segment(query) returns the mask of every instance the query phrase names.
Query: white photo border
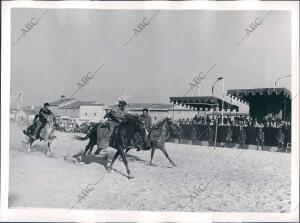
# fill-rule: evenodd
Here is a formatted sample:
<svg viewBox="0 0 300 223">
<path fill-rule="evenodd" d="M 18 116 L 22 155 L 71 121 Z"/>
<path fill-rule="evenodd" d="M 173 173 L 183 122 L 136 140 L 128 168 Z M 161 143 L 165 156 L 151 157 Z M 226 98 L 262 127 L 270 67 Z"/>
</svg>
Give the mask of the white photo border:
<svg viewBox="0 0 300 223">
<path fill-rule="evenodd" d="M 274 222 L 279 221 L 299 222 L 299 98 L 300 100 L 299 90 L 299 2 L 269 1 L 265 2 L 255 1 L 217 2 L 211 1 L 197 1 L 167 2 L 169 1 L 111 2 L 67 1 L 46 2 L 36 1 L 17 1 L 15 2 L 2 2 L 2 30 L 1 53 L 2 57 L 1 64 L 1 166 L 1 200 L 0 221 L 59 221 L 90 222 L 94 221 L 109 222 L 125 221 L 142 222 L 206 222 L 233 221 L 237 222 L 258 221 L 270 221 Z M 69 213 L 67 209 L 48 209 L 44 208 L 8 209 L 9 157 L 9 125 L 10 91 L 10 69 L 11 47 L 11 10 L 14 8 L 53 8 L 108 9 L 133 9 L 140 10 L 151 9 L 174 10 L 204 9 L 207 10 L 286 10 L 290 11 L 291 15 L 292 44 L 291 48 L 292 68 L 292 97 L 296 97 L 292 102 L 292 137 L 291 168 L 291 213 L 265 213 L 249 212 L 245 213 L 223 212 L 159 212 L 137 211 L 116 211 L 82 210 L 73 210 Z"/>
</svg>

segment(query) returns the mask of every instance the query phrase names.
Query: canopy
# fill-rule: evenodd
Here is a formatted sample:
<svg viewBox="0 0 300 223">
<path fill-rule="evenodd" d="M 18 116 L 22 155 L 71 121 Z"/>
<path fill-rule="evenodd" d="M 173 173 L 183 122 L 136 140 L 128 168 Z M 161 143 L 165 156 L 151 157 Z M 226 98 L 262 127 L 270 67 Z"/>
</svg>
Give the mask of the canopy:
<svg viewBox="0 0 300 223">
<path fill-rule="evenodd" d="M 212 96 L 204 96 L 198 97 L 200 96 L 196 97 L 170 97 L 170 102 L 174 104 L 178 104 L 183 106 L 193 108 L 191 109 L 202 110 L 200 111 L 215 109 L 216 111 L 217 107 L 221 112 L 222 108 L 222 101 L 224 102 L 224 107 L 223 105 L 224 110 L 229 110 L 227 109 L 239 111 L 239 107 L 230 103 L 226 102 L 219 98 Z"/>
<path fill-rule="evenodd" d="M 251 117 L 263 118 L 263 117 L 271 115 L 280 118 L 285 119 L 289 119 L 291 116 L 291 93 L 288 89 L 284 88 L 257 88 L 253 89 L 229 89 L 226 94 L 231 97 L 235 98 L 249 104 L 250 114 Z"/>
<path fill-rule="evenodd" d="M 249 102 L 253 96 L 264 96 L 262 95 L 268 96 L 272 96 L 270 95 L 276 96 L 276 95 L 280 96 L 280 95 L 288 98 L 291 99 L 291 93 L 288 89 L 284 88 L 256 88 L 254 89 L 230 89 L 227 91 L 227 95 L 228 95 L 231 97 L 235 97 L 245 102 L 249 103 Z"/>
</svg>

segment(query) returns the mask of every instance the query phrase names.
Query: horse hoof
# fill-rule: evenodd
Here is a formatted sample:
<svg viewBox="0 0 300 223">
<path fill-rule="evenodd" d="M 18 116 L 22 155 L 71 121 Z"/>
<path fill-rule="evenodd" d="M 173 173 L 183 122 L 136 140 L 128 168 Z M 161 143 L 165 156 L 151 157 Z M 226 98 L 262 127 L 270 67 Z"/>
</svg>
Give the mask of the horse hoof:
<svg viewBox="0 0 300 223">
<path fill-rule="evenodd" d="M 109 167 L 107 170 L 107 173 L 111 173 L 112 171 L 111 167 L 110 169 Z"/>
<path fill-rule="evenodd" d="M 133 179 L 134 177 L 135 176 L 129 175 L 128 174 L 128 179 Z"/>
<path fill-rule="evenodd" d="M 173 163 L 173 164 L 171 165 L 176 166 L 178 165 Z"/>
</svg>

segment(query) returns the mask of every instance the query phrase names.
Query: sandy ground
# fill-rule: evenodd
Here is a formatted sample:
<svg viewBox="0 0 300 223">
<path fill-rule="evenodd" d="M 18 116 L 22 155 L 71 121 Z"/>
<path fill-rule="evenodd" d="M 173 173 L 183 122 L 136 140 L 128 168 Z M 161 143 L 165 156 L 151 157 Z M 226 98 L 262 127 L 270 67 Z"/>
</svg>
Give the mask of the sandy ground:
<svg viewBox="0 0 300 223">
<path fill-rule="evenodd" d="M 32 153 L 27 153 L 22 147 L 21 141 L 25 138 L 18 127 L 12 122 L 10 141 L 10 165 L 9 204 L 10 208 L 21 207 L 38 207 L 74 209 L 97 209 L 167 211 L 200 211 L 245 212 L 289 212 L 290 206 L 290 184 L 291 176 L 290 167 L 291 157 L 289 153 L 281 153 L 262 151 L 221 148 L 214 150 L 212 148 L 189 145 L 166 143 L 167 151 L 177 166 L 173 167 L 160 151 L 156 151 L 154 161 L 155 167 L 149 166 L 150 152 L 146 151 L 139 152 L 131 150 L 128 156 L 129 166 L 134 176 L 131 180 L 127 180 L 125 165 L 117 159 L 112 173 L 107 173 L 105 166 L 106 160 L 98 157 L 89 157 L 79 164 L 75 164 L 63 158 L 67 153 L 72 155 L 77 154 L 83 150 L 87 142 L 72 140 L 73 133 L 66 133 L 56 132 L 57 139 L 53 141 L 54 158 L 47 158 L 44 153 L 46 142 L 35 142 Z M 107 149 L 108 160 L 112 158 L 115 150 Z"/>
</svg>

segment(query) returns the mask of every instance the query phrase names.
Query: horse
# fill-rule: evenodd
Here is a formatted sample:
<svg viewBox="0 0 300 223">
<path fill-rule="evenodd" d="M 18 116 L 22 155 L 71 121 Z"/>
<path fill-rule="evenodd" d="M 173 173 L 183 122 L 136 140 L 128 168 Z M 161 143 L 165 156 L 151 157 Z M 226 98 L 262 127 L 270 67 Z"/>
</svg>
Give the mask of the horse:
<svg viewBox="0 0 300 223">
<path fill-rule="evenodd" d="M 173 166 L 177 166 L 176 165 L 169 156 L 165 147 L 165 143 L 168 138 L 170 134 L 177 135 L 178 133 L 176 126 L 169 117 L 167 117 L 159 122 L 151 128 L 150 127 L 148 139 L 149 141 L 150 139 L 151 151 L 150 165 L 153 166 L 152 162 L 154 155 L 156 149 L 160 149 L 168 160 Z M 126 155 L 127 153 L 131 148 L 127 148 L 126 151 Z"/>
<path fill-rule="evenodd" d="M 103 126 L 99 123 L 95 125 L 88 131 L 88 133 L 83 137 L 77 135 L 72 138 L 77 140 L 84 141 L 88 139 L 89 139 L 89 141 L 84 151 L 83 156 L 86 156 L 87 151 L 89 156 L 90 154 L 91 156 L 94 145 L 97 145 L 97 129 Z"/>
<path fill-rule="evenodd" d="M 111 172 L 113 166 L 115 161 L 120 154 L 126 168 L 129 179 L 133 178 L 130 171 L 126 157 L 125 150 L 130 147 L 141 148 L 143 141 L 142 135 L 142 131 L 145 127 L 145 122 L 137 115 L 126 115 L 126 121 L 121 123 L 116 127 L 115 126 L 114 132 L 109 142 L 109 146 L 117 150 L 111 162 L 109 167 L 107 168 L 108 172 Z M 83 140 L 90 139 L 88 144 L 85 149 L 84 156 L 88 150 L 91 154 L 92 148 L 98 143 L 100 139 L 101 131 L 96 131 L 100 128 L 107 128 L 103 124 L 99 124 L 93 127 L 91 131 L 84 137 L 76 136 L 72 138 L 75 139 L 83 141 Z M 99 154 L 102 148 L 98 148 L 95 154 Z"/>
<path fill-rule="evenodd" d="M 41 141 L 43 140 L 47 142 L 47 148 L 46 155 L 49 156 L 52 154 L 53 154 L 53 152 L 50 147 L 53 140 L 55 136 L 54 135 L 54 127 L 53 129 L 54 123 L 54 119 L 53 115 L 46 115 L 47 122 L 43 128 L 41 130 L 38 137 L 35 139 L 34 139 L 30 136 L 29 135 L 28 143 L 30 146 L 28 150 L 29 153 L 31 150 L 32 145 L 35 140 L 40 139 Z"/>
</svg>

